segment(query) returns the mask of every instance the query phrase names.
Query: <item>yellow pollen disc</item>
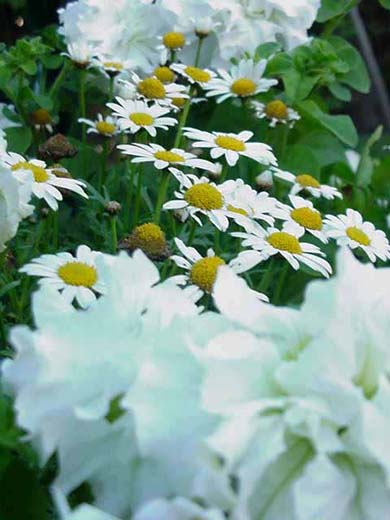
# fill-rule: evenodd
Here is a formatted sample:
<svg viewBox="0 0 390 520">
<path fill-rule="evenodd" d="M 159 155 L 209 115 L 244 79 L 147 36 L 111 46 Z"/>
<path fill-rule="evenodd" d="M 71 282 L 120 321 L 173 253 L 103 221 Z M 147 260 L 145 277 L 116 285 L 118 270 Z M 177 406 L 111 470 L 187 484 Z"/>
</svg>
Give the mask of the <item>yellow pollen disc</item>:
<svg viewBox="0 0 390 520">
<path fill-rule="evenodd" d="M 99 133 L 102 134 L 112 134 L 114 133 L 116 128 L 114 124 L 104 121 L 98 121 L 96 124 L 96 128 Z"/>
<path fill-rule="evenodd" d="M 295 236 L 285 232 L 281 231 L 282 232 L 275 232 L 268 236 L 267 239 L 268 243 L 276 249 L 294 254 L 301 254 L 302 250 L 301 246 L 298 240 Z"/>
<path fill-rule="evenodd" d="M 115 62 L 109 61 L 103 63 L 103 66 L 108 69 L 114 69 L 118 71 L 124 70 L 123 69 L 123 64 L 119 62 Z"/>
<path fill-rule="evenodd" d="M 154 118 L 149 114 L 139 112 L 141 113 L 133 113 L 129 115 L 129 119 L 135 124 L 139 126 L 149 126 L 153 124 L 154 120 Z"/>
<path fill-rule="evenodd" d="M 191 78 L 195 81 L 202 83 L 206 83 L 210 81 L 211 77 L 211 75 L 206 71 L 202 69 L 195 67 L 187 66 L 184 70 L 185 73 Z"/>
<path fill-rule="evenodd" d="M 184 98 L 172 98 L 172 102 L 176 107 L 181 108 L 185 105 L 186 101 L 186 99 Z"/>
<path fill-rule="evenodd" d="M 349 227 L 346 229 L 346 233 L 348 237 L 361 245 L 365 246 L 369 246 L 371 244 L 371 240 L 370 239 L 365 232 L 358 228 L 353 226 L 354 227 Z"/>
<path fill-rule="evenodd" d="M 32 119 L 34 124 L 39 125 L 44 125 L 52 123 L 52 119 L 49 112 L 43 108 L 39 108 L 41 109 L 38 109 L 32 113 Z"/>
<path fill-rule="evenodd" d="M 161 160 L 170 163 L 181 163 L 185 162 L 185 158 L 182 156 L 174 152 L 170 151 L 158 151 L 154 153 L 154 157 L 159 160 Z"/>
<path fill-rule="evenodd" d="M 157 79 L 164 83 L 171 83 L 174 81 L 175 75 L 173 71 L 168 67 L 164 66 L 160 66 L 162 67 L 157 67 L 154 71 L 154 75 L 155 75 Z"/>
<path fill-rule="evenodd" d="M 219 257 L 215 256 L 211 257 L 203 258 L 195 263 L 192 267 L 190 273 L 190 279 L 192 283 L 193 283 L 206 292 L 211 293 L 214 284 L 216 279 L 217 272 L 219 267 L 225 264 L 224 260 Z"/>
<path fill-rule="evenodd" d="M 231 86 L 231 91 L 238 96 L 245 97 L 250 96 L 254 94 L 256 90 L 256 83 L 252 80 L 248 78 L 240 78 L 233 82 Z"/>
<path fill-rule="evenodd" d="M 196 184 L 187 190 L 184 196 L 184 198 L 189 205 L 207 211 L 221 209 L 223 206 L 224 200 L 222 195 L 219 190 L 215 187 L 209 184 L 205 183 L 199 183 L 201 184 Z"/>
<path fill-rule="evenodd" d="M 317 211 L 307 207 L 300 207 L 302 208 L 297 208 L 291 211 L 291 218 L 306 229 L 315 230 L 322 230 L 322 221 L 321 214 Z"/>
<path fill-rule="evenodd" d="M 138 87 L 137 87 L 140 94 L 142 94 L 145 98 L 152 99 L 164 99 L 166 96 L 166 92 L 165 88 L 163 84 L 160 80 L 156 78 L 150 77 L 143 80 L 139 82 Z"/>
<path fill-rule="evenodd" d="M 238 139 L 233 137 L 224 135 L 221 135 L 215 138 L 215 144 L 218 146 L 227 150 L 233 150 L 231 151 L 241 152 L 245 151 L 246 148 L 245 143 Z"/>
<path fill-rule="evenodd" d="M 46 182 L 49 178 L 49 176 L 45 169 L 41 167 L 26 161 L 22 162 L 19 162 L 13 165 L 11 169 L 14 171 L 22 169 L 26 170 L 30 170 L 33 174 L 35 182 L 40 183 Z"/>
<path fill-rule="evenodd" d="M 288 116 L 288 109 L 285 103 L 284 103 L 280 100 L 275 100 L 268 103 L 265 108 L 265 112 L 268 118 L 273 119 L 285 120 Z"/>
<path fill-rule="evenodd" d="M 57 274 L 67 285 L 88 287 L 89 288 L 93 286 L 97 282 L 98 278 L 96 269 L 94 267 L 82 262 L 75 261 L 73 262 L 69 262 L 63 265 L 58 269 Z"/>
<path fill-rule="evenodd" d="M 241 208 L 239 208 L 229 204 L 227 207 L 228 210 L 235 213 L 245 216 L 248 216 L 248 212 L 245 210 Z"/>
<path fill-rule="evenodd" d="M 303 187 L 305 187 L 320 188 L 321 185 L 320 185 L 319 181 L 310 175 L 306 174 L 301 174 L 296 177 L 296 182 L 297 182 Z"/>
<path fill-rule="evenodd" d="M 159 226 L 153 223 L 145 223 L 135 228 L 132 235 L 134 244 L 138 247 L 144 251 L 149 254 L 154 255 L 162 254 L 165 250 L 167 245 L 166 240 L 165 234 Z"/>
<path fill-rule="evenodd" d="M 185 37 L 183 33 L 177 32 L 167 32 L 163 37 L 163 44 L 168 48 L 172 50 L 176 50 L 182 48 L 185 44 Z"/>
</svg>

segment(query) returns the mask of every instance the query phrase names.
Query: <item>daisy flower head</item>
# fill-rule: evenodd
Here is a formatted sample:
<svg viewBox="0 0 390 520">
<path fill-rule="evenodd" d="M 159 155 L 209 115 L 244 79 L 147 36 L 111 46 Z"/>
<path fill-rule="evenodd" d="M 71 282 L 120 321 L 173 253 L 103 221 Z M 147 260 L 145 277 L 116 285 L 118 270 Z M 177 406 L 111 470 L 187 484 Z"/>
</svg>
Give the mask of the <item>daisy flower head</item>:
<svg viewBox="0 0 390 520">
<path fill-rule="evenodd" d="M 154 163 L 154 167 L 159 170 L 171 167 L 175 165 L 183 167 L 199 168 L 203 170 L 213 171 L 214 165 L 210 162 L 206 160 L 200 159 L 198 157 L 179 148 L 167 149 L 158 144 L 150 143 L 152 144 L 143 144 L 121 145 L 118 146 L 122 153 L 133 157 L 132 162 L 137 163 L 150 162 Z"/>
<path fill-rule="evenodd" d="M 300 263 L 304 265 L 328 278 L 332 272 L 330 264 L 324 259 L 325 255 L 318 247 L 312 244 L 299 241 L 304 233 L 303 228 L 294 222 L 285 222 L 283 226 L 282 230 L 272 227 L 265 231 L 263 228 L 256 223 L 252 223 L 251 229 L 246 233 L 238 232 L 232 233 L 232 235 L 243 239 L 242 246 L 250 246 L 252 250 L 245 251 L 239 254 L 235 261 L 239 265 L 235 266 L 237 272 L 241 268 L 246 270 L 276 255 L 281 255 L 291 266 L 295 270 L 299 269 Z"/>
<path fill-rule="evenodd" d="M 98 69 L 103 72 L 106 77 L 112 78 L 130 69 L 133 65 L 131 60 L 123 60 L 119 57 L 104 55 L 100 55 L 91 60 L 90 66 Z"/>
<path fill-rule="evenodd" d="M 212 71 L 208 69 L 203 69 L 198 67 L 185 65 L 186 64 L 172 64 L 170 67 L 173 71 L 187 79 L 188 82 L 192 84 L 197 84 L 204 88 L 211 81 L 216 77 L 216 74 Z"/>
<path fill-rule="evenodd" d="M 276 212 L 276 217 L 287 222 L 293 222 L 299 225 L 303 232 L 307 231 L 324 243 L 328 242 L 324 229 L 323 220 L 321 214 L 314 206 L 312 202 L 302 198 L 302 197 L 290 195 L 289 197 L 291 204 L 291 206 L 285 204 L 279 203 Z"/>
<path fill-rule="evenodd" d="M 197 300 L 205 293 L 212 294 L 219 267 L 227 265 L 235 272 L 235 265 L 234 260 L 228 264 L 220 257 L 216 255 L 212 248 L 208 249 L 206 257 L 202 257 L 198 251 L 193 247 L 187 247 L 180 238 L 175 238 L 175 243 L 182 256 L 172 254 L 171 258 L 178 267 L 187 271 L 187 274 L 175 276 L 170 278 L 171 281 L 175 281 L 178 285 L 190 285 L 192 293 Z M 268 299 L 264 294 L 253 291 L 260 300 L 268 301 Z"/>
<path fill-rule="evenodd" d="M 267 60 L 261 60 L 257 63 L 252 59 L 242 59 L 239 63 L 231 68 L 229 72 L 222 69 L 218 69 L 219 78 L 215 78 L 205 85 L 205 89 L 208 91 L 206 95 L 210 97 L 217 97 L 217 102 L 220 103 L 231 97 L 236 98 L 245 98 L 253 96 L 259 93 L 265 92 L 278 83 L 277 79 L 267 79 L 263 77 L 264 72 L 267 64 Z"/>
<path fill-rule="evenodd" d="M 229 223 L 227 216 L 226 197 L 231 186 L 217 185 L 205 177 L 198 178 L 196 175 L 186 175 L 173 167 L 170 171 L 176 178 L 180 184 L 179 190 L 175 192 L 176 199 L 165 203 L 163 207 L 164 210 L 178 210 L 182 212 L 184 221 L 189 216 L 192 218 L 201 226 L 202 222 L 197 213 L 205 215 L 215 227 L 221 231 L 225 231 L 228 227 Z"/>
<path fill-rule="evenodd" d="M 161 44 L 157 48 L 158 51 L 160 51 L 160 58 L 162 63 L 165 63 L 169 60 L 174 56 L 176 52 L 181 50 L 190 43 L 187 39 L 185 33 L 178 31 L 169 31 L 159 38 Z"/>
<path fill-rule="evenodd" d="M 288 182 L 293 185 L 290 191 L 290 195 L 296 195 L 302 191 L 306 191 L 316 198 L 322 197 L 331 200 L 335 198 L 342 198 L 341 192 L 332 186 L 320 183 L 316 178 L 309 174 L 305 173 L 294 175 L 293 173 L 275 168 L 273 171 L 276 176 Z"/>
<path fill-rule="evenodd" d="M 153 76 L 160 80 L 163 84 L 167 84 L 174 83 L 176 78 L 176 75 L 170 66 L 164 65 L 158 65 L 153 71 Z"/>
<path fill-rule="evenodd" d="M 135 88 L 137 97 L 149 101 L 153 101 L 161 105 L 171 105 L 173 99 L 188 98 L 187 89 L 184 85 L 180 85 L 176 83 L 164 83 L 155 76 L 150 76 L 142 79 L 136 74 L 133 72 L 131 82 L 124 81 L 125 84 L 130 83 Z"/>
<path fill-rule="evenodd" d="M 277 161 L 270 146 L 264 143 L 258 143 L 248 142 L 253 136 L 253 132 L 247 131 L 243 131 L 238 134 L 217 132 L 210 132 L 198 130 L 194 128 L 186 127 L 184 133 L 185 137 L 195 141 L 192 146 L 195 148 L 210 148 L 211 159 L 218 159 L 224 155 L 229 166 L 235 166 L 240 156 L 244 156 L 252 159 L 261 164 L 268 165 L 277 165 Z"/>
<path fill-rule="evenodd" d="M 353 250 L 359 248 L 365 252 L 371 262 L 375 262 L 378 258 L 384 261 L 390 259 L 390 247 L 389 242 L 385 234 L 382 230 L 377 230 L 371 222 L 365 222 L 362 216 L 358 211 L 348 208 L 346 214 L 337 216 L 331 215 L 327 215 L 324 220 L 324 231 L 329 238 L 335 239 L 338 246 L 347 246 Z"/>
<path fill-rule="evenodd" d="M 70 303 L 76 300 L 80 307 L 85 308 L 89 307 L 96 299 L 96 294 L 103 294 L 105 290 L 105 286 L 101 279 L 101 276 L 96 261 L 100 253 L 92 251 L 87 245 L 80 245 L 77 249 L 75 256 L 66 252 L 54 254 L 46 254 L 34 259 L 20 269 L 21 272 L 31 276 L 36 276 L 40 278 L 39 282 L 41 286 L 48 285 L 54 288 L 60 292 L 65 300 Z"/>
<path fill-rule="evenodd" d="M 3 162 L 12 170 L 13 174 L 21 184 L 31 183 L 31 173 L 33 178 L 31 187 L 33 195 L 40 199 L 44 199 L 51 209 L 55 211 L 58 209 L 58 201 L 63 200 L 63 196 L 60 190 L 65 189 L 76 193 L 85 198 L 89 198 L 83 189 L 86 185 L 82 181 L 66 178 L 61 178 L 55 175 L 51 169 L 48 169 L 44 161 L 33 159 L 28 160 L 16 153 L 11 152 L 6 154 L 2 158 Z"/>
<path fill-rule="evenodd" d="M 170 112 L 170 109 L 156 104 L 149 106 L 147 102 L 143 100 L 126 100 L 120 97 L 116 98 L 117 103 L 108 103 L 107 106 L 113 111 L 113 115 L 117 118 L 117 123 L 122 131 L 128 131 L 132 134 L 136 133 L 140 130 L 145 129 L 148 134 L 155 138 L 158 129 L 168 130 L 168 128 L 176 125 L 178 121 L 174 118 L 164 116 Z"/>
<path fill-rule="evenodd" d="M 96 120 L 92 120 L 83 118 L 79 118 L 78 121 L 80 123 L 86 124 L 88 127 L 87 133 L 97 134 L 101 136 L 107 137 L 111 137 L 119 133 L 120 129 L 118 126 L 116 118 L 109 116 L 103 116 L 102 114 L 98 114 Z"/>
<path fill-rule="evenodd" d="M 284 124 L 292 128 L 300 118 L 298 112 L 289 107 L 281 100 L 276 99 L 266 104 L 253 100 L 251 106 L 254 110 L 256 116 L 260 119 L 266 119 L 270 122 L 269 126 L 273 128 L 279 124 Z"/>
</svg>

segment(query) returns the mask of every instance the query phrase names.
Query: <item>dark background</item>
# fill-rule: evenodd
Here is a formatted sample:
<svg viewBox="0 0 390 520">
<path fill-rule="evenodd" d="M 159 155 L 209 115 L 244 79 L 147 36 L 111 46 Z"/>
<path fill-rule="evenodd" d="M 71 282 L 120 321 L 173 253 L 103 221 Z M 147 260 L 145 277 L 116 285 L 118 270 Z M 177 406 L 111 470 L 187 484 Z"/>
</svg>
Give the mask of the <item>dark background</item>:
<svg viewBox="0 0 390 520">
<path fill-rule="evenodd" d="M 47 25 L 57 23 L 57 9 L 66 4 L 67 0 L 0 0 L 0 41 L 11 43 L 22 36 L 34 34 Z M 360 13 L 365 25 L 388 92 L 390 91 L 390 12 L 382 8 L 376 0 L 364 0 L 360 5 Z M 385 121 L 383 110 L 378 101 L 378 95 L 374 87 L 369 95 L 355 95 L 352 102 L 348 107 L 348 111 L 354 118 L 360 132 L 365 133 L 371 132 L 379 124 Z M 359 46 L 354 26 L 350 18 L 346 18 L 338 31 L 352 43 Z"/>
</svg>

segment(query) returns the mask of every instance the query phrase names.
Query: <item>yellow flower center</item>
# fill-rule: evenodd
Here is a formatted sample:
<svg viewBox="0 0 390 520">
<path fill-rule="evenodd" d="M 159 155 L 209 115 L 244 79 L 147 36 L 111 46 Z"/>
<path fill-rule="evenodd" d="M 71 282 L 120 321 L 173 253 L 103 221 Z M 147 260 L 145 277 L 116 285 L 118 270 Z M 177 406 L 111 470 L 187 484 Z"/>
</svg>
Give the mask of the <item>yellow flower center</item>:
<svg viewBox="0 0 390 520">
<path fill-rule="evenodd" d="M 163 84 L 160 80 L 156 78 L 150 77 L 151 78 L 146 78 L 138 83 L 138 92 L 146 98 L 151 99 L 164 99 L 166 96 L 166 92 L 165 88 Z"/>
<path fill-rule="evenodd" d="M 52 119 L 50 113 L 46 110 L 42 108 L 41 108 L 39 109 L 38 109 L 32 113 L 32 119 L 34 124 L 43 126 L 52 122 Z"/>
<path fill-rule="evenodd" d="M 276 249 L 281 251 L 285 251 L 294 254 L 302 254 L 302 249 L 298 239 L 293 235 L 282 231 L 278 231 L 273 233 L 267 237 L 268 243 Z"/>
<path fill-rule="evenodd" d="M 73 261 L 65 264 L 60 267 L 57 272 L 59 277 L 68 285 L 77 286 L 81 286 L 90 288 L 97 282 L 98 278 L 96 268 L 87 264 L 83 262 Z"/>
<path fill-rule="evenodd" d="M 129 115 L 129 119 L 135 124 L 139 126 L 149 126 L 153 124 L 154 120 L 154 119 L 150 114 L 144 113 L 138 112 L 140 113 L 133 113 Z"/>
<path fill-rule="evenodd" d="M 177 32 L 167 32 L 163 37 L 163 44 L 168 48 L 172 50 L 176 50 L 182 48 L 185 44 L 185 37 L 183 33 Z"/>
<path fill-rule="evenodd" d="M 273 119 L 285 120 L 288 116 L 288 109 L 285 103 L 280 100 L 275 100 L 268 103 L 265 108 L 265 112 L 268 118 Z"/>
<path fill-rule="evenodd" d="M 353 240 L 361 245 L 365 246 L 369 246 L 371 243 L 371 241 L 367 234 L 360 229 L 354 226 L 346 228 L 346 232 L 347 236 L 352 240 Z"/>
<path fill-rule="evenodd" d="M 98 121 L 96 124 L 96 128 L 99 133 L 102 134 L 107 134 L 111 135 L 114 133 L 116 129 L 115 125 L 106 121 Z"/>
<path fill-rule="evenodd" d="M 236 213 L 244 216 L 248 216 L 248 212 L 245 210 L 241 208 L 237 207 L 234 206 L 229 204 L 227 207 L 228 211 Z"/>
<path fill-rule="evenodd" d="M 167 247 L 165 234 L 159 226 L 153 223 L 145 223 L 135 228 L 131 236 L 133 248 L 139 248 L 149 255 L 156 256 L 163 254 Z"/>
<path fill-rule="evenodd" d="M 256 90 L 256 83 L 252 80 L 248 78 L 240 78 L 233 82 L 231 86 L 231 91 L 238 96 L 243 97 L 245 97 L 250 96 L 254 94 Z"/>
<path fill-rule="evenodd" d="M 194 207 L 207 211 L 221 209 L 223 206 L 224 200 L 222 195 L 220 191 L 215 187 L 209 184 L 205 183 L 199 183 L 201 184 L 196 184 L 187 190 L 184 197 L 188 204 Z"/>
<path fill-rule="evenodd" d="M 40 183 L 46 182 L 49 178 L 47 171 L 43 168 L 32 163 L 26 161 L 22 161 L 17 163 L 13 165 L 11 169 L 14 171 L 22 169 L 31 171 L 33 174 L 35 182 Z"/>
<path fill-rule="evenodd" d="M 221 258 L 217 256 L 199 259 L 192 267 L 190 273 L 190 280 L 201 289 L 206 292 L 211 293 L 216 279 L 218 269 L 220 266 L 225 264 L 225 261 Z"/>
<path fill-rule="evenodd" d="M 320 184 L 319 181 L 310 175 L 306 174 L 301 174 L 296 177 L 296 182 L 297 182 L 303 187 L 305 187 L 320 188 Z"/>
<path fill-rule="evenodd" d="M 158 151 L 154 153 L 154 157 L 159 160 L 164 161 L 170 163 L 181 163 L 185 162 L 185 158 L 182 156 L 174 152 L 170 151 Z"/>
<path fill-rule="evenodd" d="M 189 66 L 184 69 L 184 71 L 189 77 L 195 81 L 202 83 L 206 83 L 210 81 L 211 77 L 210 73 L 202 69 L 195 67 L 194 67 Z"/>
<path fill-rule="evenodd" d="M 114 69 L 118 71 L 122 71 L 124 67 L 123 68 L 123 64 L 119 62 L 108 61 L 103 63 L 103 66 L 108 69 Z"/>
<path fill-rule="evenodd" d="M 185 105 L 186 101 L 186 99 L 184 98 L 172 98 L 172 102 L 176 107 L 181 108 Z"/>
<path fill-rule="evenodd" d="M 246 148 L 245 143 L 238 139 L 233 137 L 224 135 L 221 135 L 215 138 L 215 144 L 220 147 L 225 149 L 234 151 L 239 152 L 245 151 Z"/>
<path fill-rule="evenodd" d="M 159 80 L 163 83 L 171 83 L 174 81 L 175 75 L 173 71 L 168 67 L 164 66 L 160 66 L 162 67 L 158 67 L 154 70 L 154 74 L 158 80 Z"/>
<path fill-rule="evenodd" d="M 300 207 L 302 208 L 297 208 L 291 211 L 291 215 L 292 219 L 302 226 L 307 229 L 314 230 L 322 230 L 322 221 L 321 214 L 317 211 L 307 207 Z"/>
</svg>

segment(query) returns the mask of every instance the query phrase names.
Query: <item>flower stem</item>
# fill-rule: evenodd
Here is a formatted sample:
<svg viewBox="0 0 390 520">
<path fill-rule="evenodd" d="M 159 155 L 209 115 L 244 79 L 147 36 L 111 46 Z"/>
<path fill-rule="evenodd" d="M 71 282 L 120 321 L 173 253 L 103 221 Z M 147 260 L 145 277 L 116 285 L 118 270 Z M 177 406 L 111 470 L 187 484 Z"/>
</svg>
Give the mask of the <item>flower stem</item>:
<svg viewBox="0 0 390 520">
<path fill-rule="evenodd" d="M 53 100 L 55 98 L 65 79 L 68 71 L 70 62 L 67 59 L 64 63 L 60 72 L 57 76 L 56 79 L 52 85 L 50 91 L 50 96 Z"/>
<path fill-rule="evenodd" d="M 273 296 L 273 304 L 275 305 L 279 304 L 281 296 L 285 283 L 286 278 L 289 268 L 289 264 L 286 260 L 282 268 L 279 276 L 277 285 Z"/>
<path fill-rule="evenodd" d="M 80 114 L 81 118 L 86 118 L 86 95 L 85 97 L 86 91 L 86 70 L 81 68 L 80 73 L 80 89 L 79 93 L 80 97 L 79 101 L 80 103 Z M 86 142 L 86 124 L 82 122 L 82 139 L 83 145 L 85 148 Z"/>
<path fill-rule="evenodd" d="M 116 216 L 112 216 L 111 219 L 111 225 L 112 245 L 112 249 L 114 254 L 116 253 L 118 248 L 117 229 L 116 220 Z"/>
<path fill-rule="evenodd" d="M 114 97 L 114 77 L 112 76 L 110 76 L 109 83 L 109 102 L 112 102 Z"/>
<path fill-rule="evenodd" d="M 187 243 L 187 246 L 191 246 L 192 245 L 196 230 L 196 227 L 197 225 L 195 221 L 196 220 L 192 220 L 191 222 L 191 226 L 189 235 Z"/>
<path fill-rule="evenodd" d="M 268 265 L 267 269 L 263 275 L 261 282 L 258 289 L 260 293 L 266 293 L 267 290 L 272 280 L 273 270 L 274 260 L 275 259 L 271 258 Z"/>
<path fill-rule="evenodd" d="M 161 215 L 161 210 L 166 198 L 170 177 L 170 173 L 167 171 L 163 171 L 156 205 L 154 219 L 155 224 L 159 224 Z"/>
<path fill-rule="evenodd" d="M 140 211 L 141 201 L 142 180 L 143 176 L 143 170 L 142 166 L 140 166 L 138 172 L 137 182 L 136 195 L 134 211 L 133 220 L 133 226 L 136 226 L 138 223 Z"/>
<path fill-rule="evenodd" d="M 199 39 L 198 37 L 198 42 L 196 54 L 194 65 L 196 68 L 199 64 L 200 58 L 202 46 L 203 44 L 204 38 L 200 37 Z"/>
</svg>

